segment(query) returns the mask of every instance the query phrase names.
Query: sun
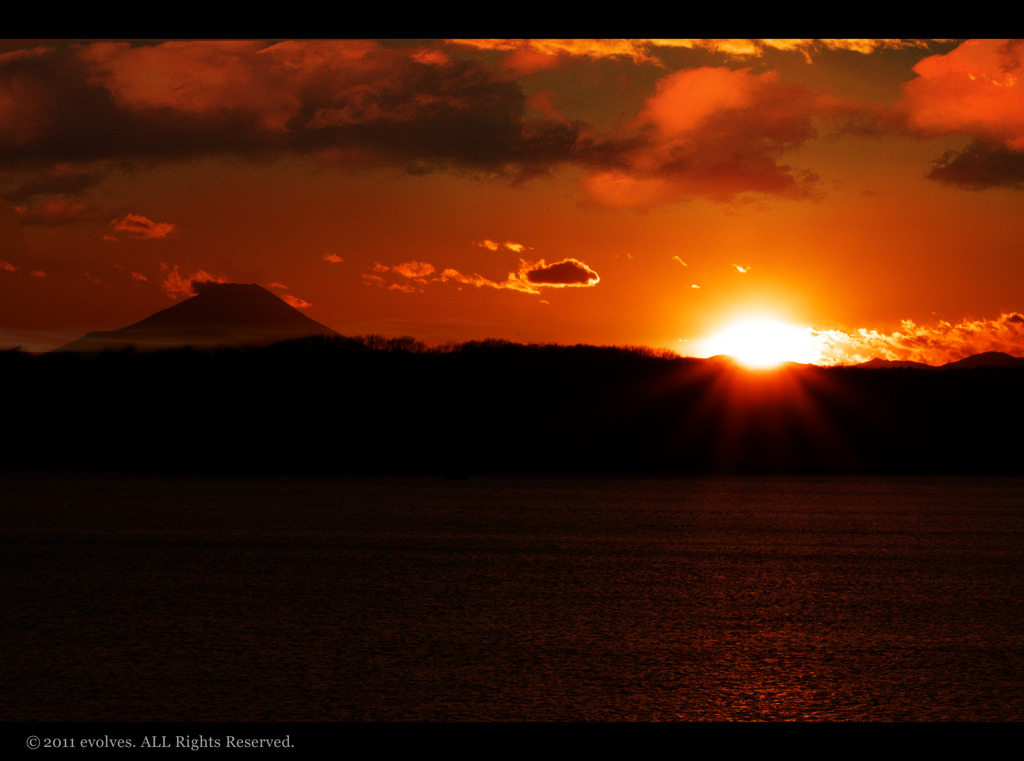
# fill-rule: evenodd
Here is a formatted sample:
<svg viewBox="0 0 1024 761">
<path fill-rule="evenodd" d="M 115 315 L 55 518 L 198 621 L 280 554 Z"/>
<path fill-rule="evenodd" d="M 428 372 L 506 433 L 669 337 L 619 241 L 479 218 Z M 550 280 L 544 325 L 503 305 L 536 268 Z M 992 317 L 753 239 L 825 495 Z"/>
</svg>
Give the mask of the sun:
<svg viewBox="0 0 1024 761">
<path fill-rule="evenodd" d="M 729 355 L 745 366 L 753 368 L 770 368 L 786 362 L 811 363 L 821 362 L 820 341 L 810 328 L 803 328 L 774 319 L 762 318 L 752 318 L 732 323 L 703 342 L 704 356 Z"/>
</svg>

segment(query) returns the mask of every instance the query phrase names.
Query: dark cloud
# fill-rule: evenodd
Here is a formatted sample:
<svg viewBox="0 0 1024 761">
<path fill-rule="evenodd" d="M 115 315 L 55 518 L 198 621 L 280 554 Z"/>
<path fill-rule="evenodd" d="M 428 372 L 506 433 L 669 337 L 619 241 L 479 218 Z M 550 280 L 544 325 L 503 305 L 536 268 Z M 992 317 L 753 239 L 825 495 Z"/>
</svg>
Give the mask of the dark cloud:
<svg viewBox="0 0 1024 761">
<path fill-rule="evenodd" d="M 62 162 L 50 165 L 22 166 L 21 171 L 12 171 L 0 172 L 0 196 L 12 203 L 18 204 L 35 197 L 50 195 L 77 195 L 89 189 L 99 182 L 106 174 L 105 170 L 97 167 L 77 166 Z"/>
<path fill-rule="evenodd" d="M 937 160 L 926 176 L 930 179 L 969 189 L 982 189 L 999 187 L 1017 189 L 1024 189 L 1024 151 L 1010 149 L 1002 145 L 994 145 L 976 140 L 961 152 L 950 151 Z"/>
<path fill-rule="evenodd" d="M 253 151 L 268 141 L 259 128 L 259 113 L 236 104 L 193 110 L 183 108 L 172 100 L 141 100 L 130 82 L 126 82 L 121 70 L 133 66 L 133 48 L 130 44 L 97 43 L 96 48 L 107 52 L 102 58 L 92 55 L 92 46 L 73 45 L 39 50 L 33 55 L 0 56 L 0 99 L 17 100 L 22 108 L 0 123 L 0 156 L 15 161 L 89 162 L 112 159 L 177 158 L 227 150 Z M 180 87 L 171 74 L 163 80 L 168 89 Z M 166 57 L 166 65 L 173 66 L 178 62 L 173 54 Z M 159 80 L 154 81 L 154 91 L 160 95 Z"/>
<path fill-rule="evenodd" d="M 812 195 L 816 177 L 777 160 L 815 135 L 812 119 L 828 110 L 825 101 L 802 87 L 781 84 L 774 75 L 708 68 L 680 71 L 665 77 L 626 131 L 604 136 L 528 99 L 512 73 L 477 60 L 449 57 L 436 45 L 387 46 L 368 40 L 299 40 L 271 44 L 252 41 L 186 41 L 155 44 L 109 43 L 72 44 L 0 55 L 0 159 L 13 169 L 35 170 L 23 176 L 0 178 L 0 188 L 22 199 L 48 192 L 68 192 L 89 187 L 111 166 L 219 154 L 255 157 L 293 150 L 342 167 L 383 164 L 414 172 L 456 169 L 521 178 L 547 173 L 560 163 L 571 162 L 592 172 L 586 184 L 594 200 L 615 205 L 644 205 L 700 196 L 726 201 L 748 192 L 804 197 Z M 62 173 L 39 170 L 61 163 Z"/>
<path fill-rule="evenodd" d="M 48 197 L 36 201 L 29 205 L 21 205 L 17 208 L 19 219 L 23 225 L 53 227 L 64 225 L 103 221 L 107 221 L 112 213 L 111 208 L 83 203 L 64 197 Z"/>
<path fill-rule="evenodd" d="M 539 175 L 570 161 L 584 170 L 583 183 L 592 201 L 611 206 L 647 207 L 699 197 L 729 203 L 750 194 L 810 199 L 819 195 L 819 177 L 805 168 L 790 166 L 783 158 L 813 139 L 821 125 L 859 134 L 882 134 L 895 128 L 891 111 L 836 100 L 782 80 L 773 72 L 705 66 L 666 74 L 635 117 L 613 134 L 598 135 L 583 122 L 564 119 L 542 98 L 528 99 L 513 71 L 485 58 L 449 55 L 443 43 L 379 43 L 371 40 L 201 41 L 65 43 L 0 53 L 0 195 L 19 205 L 49 196 L 79 194 L 94 186 L 112 169 L 211 155 L 262 157 L 293 151 L 342 168 L 385 165 L 413 173 L 454 170 L 519 179 Z M 1013 100 L 990 115 L 952 88 L 969 61 L 960 56 L 933 56 L 916 69 L 919 78 L 907 86 L 904 109 L 909 129 L 927 134 L 954 132 L 1019 138 L 1021 118 Z M 1016 186 L 1020 172 L 1014 153 L 971 149 L 938 163 L 932 178 L 973 186 Z M 991 45 L 990 79 L 1019 71 L 1016 48 Z M 628 50 L 598 48 L 601 55 L 627 56 Z M 959 94 L 961 108 L 949 109 Z"/>
<path fill-rule="evenodd" d="M 213 154 L 255 156 L 287 150 L 315 153 L 324 161 L 334 152 L 346 161 L 385 162 L 416 172 L 455 167 L 487 172 L 536 173 L 572 156 L 581 127 L 561 120 L 529 115 L 526 99 L 518 84 L 506 75 L 493 72 L 477 61 L 455 61 L 436 51 L 413 48 L 389 49 L 371 41 L 247 42 L 172 42 L 160 44 L 100 43 L 43 48 L 0 55 L 0 159 L 8 168 L 34 170 L 26 175 L 0 177 L 0 189 L 17 202 L 41 193 L 78 191 L 94 183 L 107 162 L 174 159 Z M 52 168 L 57 164 L 66 165 L 63 176 Z"/>
<path fill-rule="evenodd" d="M 547 266 L 543 261 L 537 266 L 524 272 L 526 279 L 529 283 L 537 285 L 549 285 L 576 286 L 596 284 L 600 279 L 598 274 L 581 261 L 574 259 L 567 259 Z"/>
</svg>

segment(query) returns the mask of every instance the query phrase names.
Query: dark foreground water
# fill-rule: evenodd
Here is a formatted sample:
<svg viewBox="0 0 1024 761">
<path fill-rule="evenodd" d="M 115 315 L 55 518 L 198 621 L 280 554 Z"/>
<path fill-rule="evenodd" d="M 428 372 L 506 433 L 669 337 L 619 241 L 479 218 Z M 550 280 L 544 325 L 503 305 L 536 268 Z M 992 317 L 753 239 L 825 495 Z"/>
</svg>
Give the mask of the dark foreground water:
<svg viewBox="0 0 1024 761">
<path fill-rule="evenodd" d="M 9 721 L 714 720 L 1024 720 L 1024 479 L 914 478 L 617 479 L 529 478 L 430 479 L 19 475 L 0 475 L 3 606 L 0 718 Z"/>
</svg>

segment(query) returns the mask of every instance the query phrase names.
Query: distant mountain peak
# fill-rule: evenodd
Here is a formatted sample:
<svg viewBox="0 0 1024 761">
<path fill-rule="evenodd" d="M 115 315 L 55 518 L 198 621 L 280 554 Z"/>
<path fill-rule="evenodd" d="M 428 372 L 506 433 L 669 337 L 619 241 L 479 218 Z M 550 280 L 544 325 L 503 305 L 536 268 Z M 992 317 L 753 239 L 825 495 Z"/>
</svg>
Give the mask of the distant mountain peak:
<svg viewBox="0 0 1024 761">
<path fill-rule="evenodd" d="M 854 366 L 867 369 L 890 368 L 941 369 L 960 369 L 1010 367 L 1017 367 L 1024 366 L 1024 358 L 1018 358 L 1004 352 L 994 351 L 989 351 L 968 356 L 962 359 L 935 366 L 924 363 L 906 360 L 887 360 L 876 358 Z"/>
<path fill-rule="evenodd" d="M 184 347 L 207 348 L 224 346 L 261 345 L 314 335 L 338 335 L 335 331 L 306 316 L 258 284 L 198 282 L 193 284 L 196 295 L 165 309 L 161 310 L 138 322 L 117 330 L 93 332 L 58 349 L 64 352 L 94 353 L 131 347 L 141 351 Z"/>
<path fill-rule="evenodd" d="M 1024 366 L 1024 358 L 1015 357 L 1007 353 L 998 351 L 989 351 L 972 355 L 957 361 L 951 362 L 941 366 L 945 369 L 960 369 L 1002 367 L 1015 367 Z"/>
<path fill-rule="evenodd" d="M 934 366 L 921 362 L 906 360 L 889 360 L 878 358 L 854 365 L 857 367 L 869 369 L 909 368 L 920 369 L 934 369 Z"/>
</svg>

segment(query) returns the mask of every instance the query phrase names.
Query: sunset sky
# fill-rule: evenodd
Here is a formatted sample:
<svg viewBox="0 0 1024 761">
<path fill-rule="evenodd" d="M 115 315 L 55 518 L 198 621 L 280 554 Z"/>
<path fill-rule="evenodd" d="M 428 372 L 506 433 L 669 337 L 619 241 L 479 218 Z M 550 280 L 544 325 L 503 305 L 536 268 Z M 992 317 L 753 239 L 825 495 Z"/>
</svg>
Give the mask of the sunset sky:
<svg viewBox="0 0 1024 761">
<path fill-rule="evenodd" d="M 258 283 L 342 335 L 412 336 L 428 344 L 491 338 L 522 342 L 653 346 L 699 357 L 720 351 L 710 339 L 744 318 L 774 319 L 808 335 L 815 363 L 855 362 L 877 357 L 940 363 L 990 349 L 1024 355 L 1024 41 L 993 40 L 470 40 L 0 41 L 0 347 L 44 351 L 93 331 L 120 328 L 190 296 L 192 280 Z"/>
</svg>

